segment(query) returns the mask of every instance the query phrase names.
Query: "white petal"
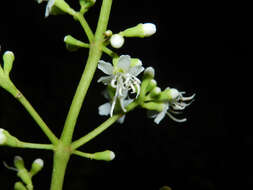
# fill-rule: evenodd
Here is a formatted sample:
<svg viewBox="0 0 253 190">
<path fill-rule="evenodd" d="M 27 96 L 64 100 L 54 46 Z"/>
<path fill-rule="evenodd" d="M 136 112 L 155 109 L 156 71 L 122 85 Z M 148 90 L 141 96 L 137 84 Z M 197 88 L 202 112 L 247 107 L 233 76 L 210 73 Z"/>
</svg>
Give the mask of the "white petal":
<svg viewBox="0 0 253 190">
<path fill-rule="evenodd" d="M 97 82 L 100 83 L 98 82 L 102 82 L 107 85 L 108 84 L 112 81 L 113 77 L 114 76 L 102 76 L 104 77 L 100 77 Z"/>
<path fill-rule="evenodd" d="M 117 122 L 121 124 L 123 124 L 123 123 L 125 119 L 125 115 L 124 115 L 118 119 Z"/>
<path fill-rule="evenodd" d="M 135 66 L 130 68 L 129 73 L 135 76 L 138 76 L 144 69 L 144 67 L 143 67 L 139 65 L 140 66 Z"/>
<path fill-rule="evenodd" d="M 51 11 L 53 4 L 54 6 L 55 0 L 49 0 L 46 7 L 45 17 L 48 17 Z"/>
<path fill-rule="evenodd" d="M 128 71 L 130 67 L 131 61 L 131 59 L 129 55 L 122 55 L 121 57 L 120 55 L 118 62 L 117 67 L 121 69 L 125 72 L 129 72 Z"/>
<path fill-rule="evenodd" d="M 99 115 L 105 115 L 106 116 L 110 114 L 111 106 L 111 104 L 110 103 L 107 103 L 100 105 L 98 108 Z"/>
<path fill-rule="evenodd" d="M 158 114 L 157 115 L 155 119 L 154 120 L 155 123 L 158 124 L 159 124 L 161 120 L 165 117 L 166 112 L 163 111 Z"/>
<path fill-rule="evenodd" d="M 103 61 L 102 59 L 100 62 L 99 60 L 98 69 L 99 69 L 104 72 L 104 73 L 108 75 L 112 75 L 113 73 L 113 65 L 112 67 L 111 63 Z"/>
</svg>

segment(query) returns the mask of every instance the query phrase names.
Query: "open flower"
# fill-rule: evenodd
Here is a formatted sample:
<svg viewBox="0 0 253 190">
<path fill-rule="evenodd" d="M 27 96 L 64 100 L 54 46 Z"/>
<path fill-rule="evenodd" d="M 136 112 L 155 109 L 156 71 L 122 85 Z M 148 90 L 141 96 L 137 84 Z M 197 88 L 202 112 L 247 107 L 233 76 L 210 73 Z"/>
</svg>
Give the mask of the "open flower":
<svg viewBox="0 0 253 190">
<path fill-rule="evenodd" d="M 182 95 L 186 92 L 180 92 L 176 89 L 172 88 L 170 90 L 170 99 L 166 102 L 164 102 L 164 107 L 162 111 L 161 112 L 153 111 L 149 111 L 148 113 L 148 117 L 153 118 L 154 118 L 154 122 L 157 124 L 159 124 L 162 119 L 167 115 L 174 121 L 177 122 L 184 122 L 188 120 L 185 118 L 179 119 L 174 116 L 174 115 L 178 115 L 182 113 L 183 110 L 192 103 L 195 96 L 195 94 L 189 97 L 185 97 Z"/>
<path fill-rule="evenodd" d="M 132 93 L 136 93 L 135 99 L 136 98 L 137 98 L 140 92 L 140 86 L 141 82 L 137 77 L 144 69 L 142 66 L 141 61 L 140 63 L 133 66 L 131 64 L 131 59 L 129 55 L 123 55 L 119 57 L 117 64 L 113 66 L 112 64 L 104 61 L 99 61 L 98 67 L 101 71 L 110 76 L 104 76 L 98 79 L 98 82 L 102 82 L 106 85 L 109 85 L 116 90 L 112 101 L 110 112 L 110 116 L 112 116 L 115 105 L 118 99 L 119 101 L 122 111 L 126 112 L 124 101 L 128 98 L 129 92 Z"/>
</svg>

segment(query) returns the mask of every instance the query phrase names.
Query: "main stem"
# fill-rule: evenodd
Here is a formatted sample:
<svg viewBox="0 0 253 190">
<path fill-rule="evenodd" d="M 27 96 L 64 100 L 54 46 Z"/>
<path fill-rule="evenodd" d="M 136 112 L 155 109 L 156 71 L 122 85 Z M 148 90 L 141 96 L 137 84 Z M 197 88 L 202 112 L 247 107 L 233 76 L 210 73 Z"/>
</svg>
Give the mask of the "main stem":
<svg viewBox="0 0 253 190">
<path fill-rule="evenodd" d="M 50 190 L 62 190 L 66 168 L 71 154 L 71 149 L 69 148 L 72 141 L 72 138 L 77 119 L 79 114 L 85 97 L 97 67 L 98 62 L 101 57 L 102 53 L 103 41 L 103 35 L 106 30 L 109 18 L 111 8 L 112 0 L 103 0 L 96 32 L 93 40 L 90 44 L 90 48 L 88 60 L 80 81 L 78 86 L 67 116 L 62 134 L 58 145 L 55 150 L 54 155 L 54 163 L 53 169 L 51 186 Z"/>
</svg>

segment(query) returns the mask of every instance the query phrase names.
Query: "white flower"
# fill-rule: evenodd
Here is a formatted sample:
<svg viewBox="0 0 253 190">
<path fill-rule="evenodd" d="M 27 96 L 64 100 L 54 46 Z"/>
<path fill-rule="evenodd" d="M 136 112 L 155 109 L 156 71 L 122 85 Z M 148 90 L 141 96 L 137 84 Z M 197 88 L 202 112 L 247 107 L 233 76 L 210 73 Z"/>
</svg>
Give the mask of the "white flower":
<svg viewBox="0 0 253 190">
<path fill-rule="evenodd" d="M 186 92 L 180 92 L 176 89 L 172 88 L 173 89 L 170 89 L 171 100 L 167 102 L 164 103 L 164 108 L 161 112 L 151 111 L 148 112 L 148 117 L 153 118 L 154 118 L 154 122 L 157 124 L 159 124 L 162 119 L 167 115 L 174 121 L 177 122 L 184 122 L 188 120 L 185 118 L 180 119 L 176 118 L 173 114 L 177 115 L 182 113 L 183 110 L 193 102 L 193 98 L 195 97 L 195 94 L 189 97 L 185 97 L 182 95 Z M 191 102 L 187 103 L 185 103 L 189 101 Z"/>
<path fill-rule="evenodd" d="M 101 71 L 110 76 L 104 76 L 98 79 L 98 82 L 102 82 L 106 85 L 111 85 L 115 90 L 115 94 L 113 98 L 112 103 L 110 110 L 110 116 L 114 115 L 113 114 L 113 111 L 117 100 L 118 98 L 122 111 L 126 112 L 125 106 L 124 104 L 124 100 L 126 100 L 129 92 L 133 93 L 137 93 L 136 94 L 135 98 L 137 98 L 140 92 L 140 86 L 141 82 L 137 77 L 144 69 L 141 64 L 138 64 L 134 66 L 131 66 L 131 60 L 130 56 L 126 55 L 122 55 L 121 57 L 120 55 L 118 62 L 116 66 L 112 66 L 112 64 L 104 61 L 99 61 L 98 67 Z"/>
</svg>

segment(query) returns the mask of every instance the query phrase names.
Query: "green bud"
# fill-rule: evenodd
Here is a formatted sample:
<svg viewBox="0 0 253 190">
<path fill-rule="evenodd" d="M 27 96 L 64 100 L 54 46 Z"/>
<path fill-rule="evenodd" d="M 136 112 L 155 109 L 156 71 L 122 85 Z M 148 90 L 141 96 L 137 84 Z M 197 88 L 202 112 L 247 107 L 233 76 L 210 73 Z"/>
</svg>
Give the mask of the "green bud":
<svg viewBox="0 0 253 190">
<path fill-rule="evenodd" d="M 25 186 L 24 186 L 22 182 L 16 182 L 14 186 L 14 190 L 27 190 Z"/>
<path fill-rule="evenodd" d="M 0 129 L 0 147 L 1 145 L 4 146 L 2 145 L 7 146 L 14 147 L 18 147 L 19 141 L 17 138 L 9 134 L 9 132 L 1 128 Z"/>
<path fill-rule="evenodd" d="M 152 81 L 151 79 L 146 89 L 147 93 L 148 92 L 154 89 L 157 85 L 157 84 L 156 80 L 152 79 Z"/>
<path fill-rule="evenodd" d="M 160 96 L 161 90 L 159 87 L 156 87 L 152 89 L 149 95 L 150 95 L 150 97 L 154 98 L 158 98 L 159 94 Z"/>
<path fill-rule="evenodd" d="M 100 160 L 108 161 L 112 161 L 115 157 L 115 156 L 114 152 L 110 151 L 111 150 L 106 150 L 106 151 L 94 153 L 93 156 L 94 156 L 93 159 Z"/>
<path fill-rule="evenodd" d="M 156 26 L 154 24 L 150 23 L 146 23 L 144 24 L 138 24 L 137 26 L 129 28 L 120 33 L 121 34 L 125 37 L 138 37 L 142 38 L 151 36 L 152 35 L 156 32 Z"/>
<path fill-rule="evenodd" d="M 15 59 L 14 53 L 10 51 L 6 51 L 3 56 L 4 66 L 4 71 L 8 76 L 12 68 L 13 64 L 13 63 Z"/>
<path fill-rule="evenodd" d="M 35 175 L 40 171 L 41 171 L 42 167 L 43 169 L 44 164 L 43 160 L 39 158 L 39 159 L 34 160 L 34 163 L 33 161 L 32 166 L 30 172 L 31 177 Z"/>
<path fill-rule="evenodd" d="M 106 37 L 111 37 L 113 33 L 111 30 L 107 30 L 107 32 L 106 30 L 104 34 L 105 36 Z"/>
<path fill-rule="evenodd" d="M 77 13 L 63 0 L 49 0 L 47 4 L 45 15 L 45 17 L 48 17 L 50 15 L 55 15 L 62 14 L 66 13 L 71 15 L 73 16 Z"/>
<path fill-rule="evenodd" d="M 87 44 L 81 41 L 76 39 L 70 35 L 68 35 L 64 37 L 64 41 L 66 44 L 66 48 L 70 51 L 75 51 L 79 49 L 80 48 L 89 48 L 89 44 Z"/>
<path fill-rule="evenodd" d="M 147 67 L 144 71 L 144 77 L 147 78 L 154 78 L 155 74 L 155 71 L 153 67 Z"/>
<path fill-rule="evenodd" d="M 151 102 L 147 102 L 149 103 L 145 103 L 141 106 L 144 108 L 150 110 L 152 110 L 160 112 L 164 109 L 164 104 L 163 103 Z"/>
<path fill-rule="evenodd" d="M 28 189 L 32 189 L 33 186 L 32 183 L 31 177 L 29 173 L 26 169 L 22 157 L 18 156 L 15 156 L 14 159 L 14 164 L 15 166 L 18 170 L 17 175 L 26 185 Z"/>
</svg>

